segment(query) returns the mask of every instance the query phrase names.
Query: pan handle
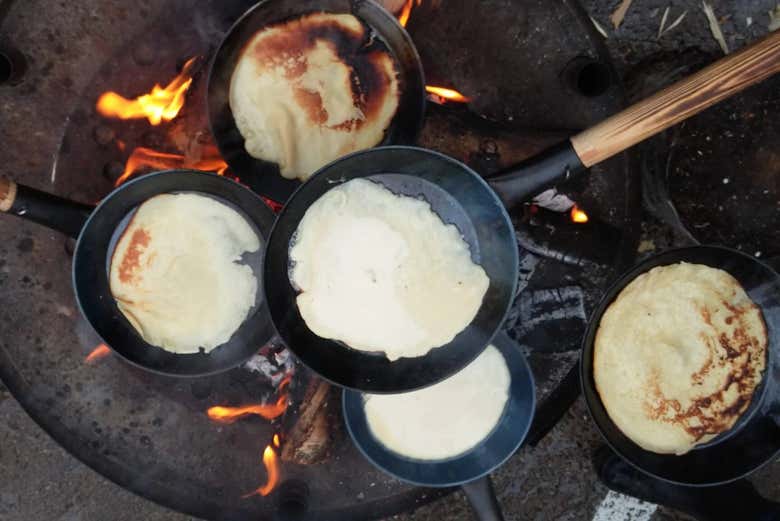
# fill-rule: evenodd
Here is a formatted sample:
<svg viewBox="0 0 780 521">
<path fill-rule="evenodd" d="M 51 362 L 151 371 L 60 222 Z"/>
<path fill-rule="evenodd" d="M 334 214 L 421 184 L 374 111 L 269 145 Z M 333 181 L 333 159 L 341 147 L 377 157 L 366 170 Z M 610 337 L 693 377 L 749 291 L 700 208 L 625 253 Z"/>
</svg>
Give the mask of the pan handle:
<svg viewBox="0 0 780 521">
<path fill-rule="evenodd" d="M 0 177 L 0 212 L 9 213 L 40 224 L 61 232 L 73 238 L 77 238 L 84 224 L 94 208 L 90 206 L 72 201 L 16 183 L 4 177 Z"/>
<path fill-rule="evenodd" d="M 566 180 L 594 165 L 611 157 L 648 138 L 755 84 L 780 72 L 780 31 L 774 31 L 761 40 L 712 64 L 698 72 L 633 105 L 536 156 L 500 173 L 488 181 L 507 207 L 512 207 L 549 187 Z"/>
<path fill-rule="evenodd" d="M 461 486 L 469 502 L 477 517 L 481 521 L 505 521 L 495 493 L 491 478 L 488 475 L 470 482 L 465 483 Z"/>
<path fill-rule="evenodd" d="M 774 31 L 759 41 L 719 60 L 698 72 L 666 88 L 594 126 L 572 137 L 571 142 L 579 158 L 586 167 L 596 164 L 652 136 L 753 85 L 780 72 L 780 31 Z"/>
</svg>

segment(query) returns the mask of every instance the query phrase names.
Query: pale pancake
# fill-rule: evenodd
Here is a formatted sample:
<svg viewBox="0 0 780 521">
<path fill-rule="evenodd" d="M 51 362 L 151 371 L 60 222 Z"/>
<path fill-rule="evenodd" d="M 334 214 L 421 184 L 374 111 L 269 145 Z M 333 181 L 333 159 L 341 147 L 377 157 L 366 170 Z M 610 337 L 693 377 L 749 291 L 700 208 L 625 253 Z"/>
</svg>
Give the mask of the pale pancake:
<svg viewBox="0 0 780 521">
<path fill-rule="evenodd" d="M 497 348 L 490 345 L 477 359 L 458 373 L 439 383 L 421 390 L 399 394 L 365 395 L 365 411 L 369 427 L 375 438 L 392 451 L 411 458 L 427 460 L 438 460 L 457 456 L 473 448 L 488 436 L 502 417 L 509 394 L 511 379 L 505 360 Z"/>
<path fill-rule="evenodd" d="M 659 453 L 683 454 L 731 428 L 750 403 L 765 366 L 767 346 L 767 332 L 760 309 L 752 302 L 737 280 L 725 271 L 698 264 L 679 263 L 655 268 L 641 275 L 624 288 L 602 317 L 595 341 L 594 376 L 597 389 L 609 416 L 626 436 L 645 449 Z"/>
<path fill-rule="evenodd" d="M 209 197 L 189 193 L 156 195 L 140 205 L 117 244 L 112 257 L 110 269 L 110 289 L 122 313 L 148 343 L 175 353 L 197 353 L 201 347 L 207 352 L 228 341 L 243 322 L 255 302 L 257 282 L 250 266 L 238 264 L 243 253 L 257 251 L 260 246 L 259 239 L 247 221 L 235 210 Z"/>
<path fill-rule="evenodd" d="M 319 336 L 342 341 L 354 349 L 384 352 L 388 359 L 423 356 L 431 349 L 448 343 L 474 319 L 489 285 L 489 280 L 482 267 L 472 261 L 469 247 L 455 226 L 444 224 L 427 202 L 411 197 L 395 195 L 381 185 L 365 179 L 354 179 L 328 191 L 309 207 L 299 225 L 290 250 L 292 283 L 301 291 L 297 298 L 298 307 L 308 327 Z"/>
<path fill-rule="evenodd" d="M 237 127 L 244 138 L 246 151 L 254 157 L 277 163 L 284 177 L 305 180 L 316 170 L 335 159 L 351 152 L 371 147 L 380 142 L 398 107 L 399 93 L 397 74 L 392 56 L 384 50 L 367 50 L 369 35 L 365 26 L 353 15 L 316 13 L 265 28 L 254 35 L 243 51 L 231 78 L 229 102 Z"/>
</svg>

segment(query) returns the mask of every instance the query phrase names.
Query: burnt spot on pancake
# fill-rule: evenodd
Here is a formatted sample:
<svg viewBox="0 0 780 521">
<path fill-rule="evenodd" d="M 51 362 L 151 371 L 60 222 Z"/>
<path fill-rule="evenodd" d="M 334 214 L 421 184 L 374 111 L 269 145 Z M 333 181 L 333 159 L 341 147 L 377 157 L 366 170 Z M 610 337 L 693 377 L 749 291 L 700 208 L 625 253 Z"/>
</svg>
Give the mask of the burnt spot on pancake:
<svg viewBox="0 0 780 521">
<path fill-rule="evenodd" d="M 701 385 L 705 377 L 709 374 L 713 364 L 713 352 L 714 354 L 713 343 L 711 337 L 704 333 L 700 333 L 699 337 L 703 343 L 707 346 L 707 355 L 704 362 L 699 370 L 691 375 L 695 385 Z"/>
<path fill-rule="evenodd" d="M 717 336 L 701 333 L 699 337 L 707 346 L 708 355 L 700 369 L 692 375 L 692 383 L 699 386 L 715 364 L 729 367 L 729 371 L 722 383 L 715 391 L 694 399 L 690 406 L 682 409 L 678 400 L 668 399 L 660 389 L 658 374 L 651 374 L 648 379 L 649 394 L 644 409 L 647 416 L 651 419 L 677 425 L 696 441 L 708 436 L 713 436 L 730 429 L 749 406 L 761 379 L 761 364 L 755 362 L 761 357 L 765 357 L 765 346 L 759 338 L 748 334 L 750 314 L 758 313 L 763 331 L 763 338 L 766 338 L 766 327 L 758 307 L 752 303 L 736 306 L 722 302 L 731 313 L 725 323 L 735 325 Z M 711 325 L 711 316 L 708 310 L 700 309 L 704 321 Z M 714 357 L 718 352 L 723 354 Z"/>
<path fill-rule="evenodd" d="M 349 71 L 349 84 L 343 86 L 350 91 L 353 105 L 362 112 L 363 117 L 343 121 L 328 127 L 332 129 L 351 133 L 379 116 L 390 92 L 392 83 L 397 79 L 398 69 L 395 61 L 386 46 L 361 23 L 359 29 L 350 27 L 331 18 L 324 17 L 320 14 L 311 14 L 300 18 L 269 27 L 263 30 L 277 29 L 265 36 L 245 52 L 250 52 L 261 69 L 283 68 L 285 77 L 293 83 L 304 75 L 308 69 L 307 54 L 319 44 L 327 45 Z M 328 115 L 319 93 L 297 86 L 294 90 L 295 99 L 313 123 L 321 126 L 326 124 Z"/>
<path fill-rule="evenodd" d="M 313 122 L 322 125 L 326 123 L 328 118 L 328 114 L 323 104 L 322 98 L 319 93 L 300 88 L 294 88 L 293 91 L 294 98 L 300 107 L 304 109 L 309 119 Z"/>
<path fill-rule="evenodd" d="M 119 280 L 124 283 L 131 283 L 135 281 L 138 275 L 138 271 L 140 267 L 140 257 L 149 244 L 151 238 L 148 232 L 142 228 L 138 228 L 133 233 L 130 239 L 130 243 L 121 260 L 119 270 Z"/>
</svg>

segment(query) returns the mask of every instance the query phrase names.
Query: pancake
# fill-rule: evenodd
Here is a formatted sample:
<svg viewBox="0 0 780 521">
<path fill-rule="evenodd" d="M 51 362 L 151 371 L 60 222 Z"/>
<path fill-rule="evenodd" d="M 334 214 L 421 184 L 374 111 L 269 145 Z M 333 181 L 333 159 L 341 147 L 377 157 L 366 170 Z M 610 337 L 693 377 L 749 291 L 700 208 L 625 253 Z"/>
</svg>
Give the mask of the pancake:
<svg viewBox="0 0 780 521">
<path fill-rule="evenodd" d="M 354 179 L 328 191 L 308 208 L 297 229 L 290 248 L 291 282 L 299 291 L 297 305 L 306 324 L 317 336 L 341 341 L 355 349 L 383 353 L 391 361 L 403 357 L 422 357 L 431 349 L 448 343 L 474 319 L 489 285 L 489 280 L 482 267 L 472 262 L 470 248 L 454 225 L 445 225 L 425 200 L 396 195 L 381 185 L 365 179 Z"/>
<path fill-rule="evenodd" d="M 473 448 L 488 436 L 502 417 L 509 395 L 511 379 L 505 360 L 497 348 L 490 345 L 477 359 L 461 371 L 439 383 L 418 391 L 400 394 L 365 395 L 365 411 L 369 427 L 375 438 L 392 451 L 411 458 L 426 460 L 438 460 L 457 456 Z"/>
<path fill-rule="evenodd" d="M 641 275 L 624 288 L 603 316 L 595 339 L 594 374 L 596 388 L 610 417 L 624 434 L 644 449 L 658 453 L 680 455 L 730 429 L 748 407 L 761 380 L 766 361 L 767 332 L 761 311 L 750 299 L 737 280 L 725 271 L 698 264 L 681 263 L 655 268 Z"/>
<path fill-rule="evenodd" d="M 277 163 L 284 177 L 305 180 L 316 170 L 335 159 L 351 152 L 371 147 L 380 142 L 398 107 L 399 89 L 395 63 L 389 52 L 380 47 L 363 24 L 354 15 L 315 13 L 265 28 L 255 34 L 242 52 L 231 78 L 229 102 L 237 127 L 244 138 L 246 151 L 253 157 Z"/>
<path fill-rule="evenodd" d="M 234 209 L 209 197 L 190 193 L 156 195 L 140 205 L 119 240 L 112 256 L 110 270 L 110 289 L 120 310 L 146 342 L 175 353 L 197 353 L 201 348 L 207 353 L 228 340 L 244 321 L 255 302 L 257 282 L 250 267 L 238 263 L 243 253 L 257 251 L 260 246 L 259 239 L 247 221 Z"/>
</svg>

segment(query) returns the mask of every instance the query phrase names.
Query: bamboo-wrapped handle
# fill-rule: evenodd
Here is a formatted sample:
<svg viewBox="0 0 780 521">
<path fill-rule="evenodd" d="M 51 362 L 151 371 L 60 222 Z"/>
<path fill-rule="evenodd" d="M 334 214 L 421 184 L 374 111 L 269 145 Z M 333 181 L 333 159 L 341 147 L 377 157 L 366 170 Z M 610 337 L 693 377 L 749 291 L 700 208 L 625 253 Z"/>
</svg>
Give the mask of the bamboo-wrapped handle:
<svg viewBox="0 0 780 521">
<path fill-rule="evenodd" d="M 720 60 L 691 76 L 630 107 L 594 126 L 572 137 L 571 142 L 583 165 L 589 167 L 606 159 L 738 92 L 771 76 L 780 71 L 780 30 L 776 30 L 758 42 Z"/>
<path fill-rule="evenodd" d="M 0 177 L 0 211 L 4 212 L 8 212 L 11 208 L 16 198 L 17 192 L 17 187 L 16 183 L 4 177 Z"/>
</svg>

